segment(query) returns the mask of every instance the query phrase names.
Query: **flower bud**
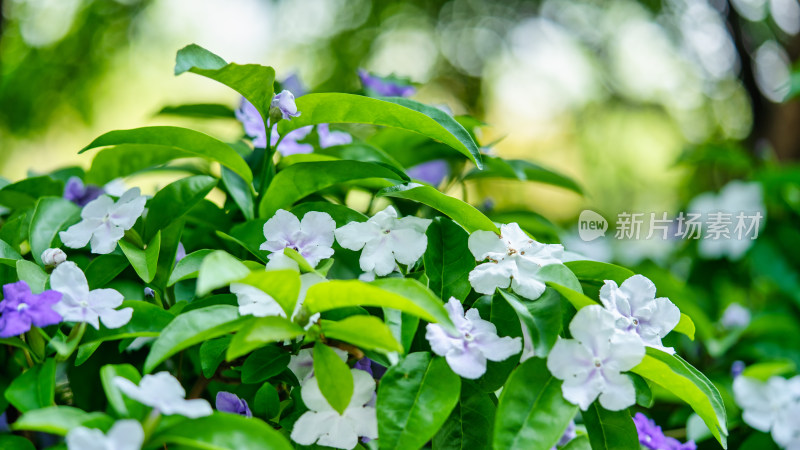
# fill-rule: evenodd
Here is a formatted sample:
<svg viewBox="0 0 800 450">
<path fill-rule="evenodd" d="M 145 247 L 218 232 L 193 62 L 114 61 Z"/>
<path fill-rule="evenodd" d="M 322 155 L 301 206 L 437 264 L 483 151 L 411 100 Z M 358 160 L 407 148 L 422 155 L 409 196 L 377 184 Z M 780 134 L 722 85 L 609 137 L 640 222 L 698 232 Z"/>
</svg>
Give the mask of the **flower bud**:
<svg viewBox="0 0 800 450">
<path fill-rule="evenodd" d="M 284 90 L 280 93 L 275 95 L 271 103 L 270 112 L 270 120 L 271 124 L 277 123 L 279 120 L 284 119 L 291 120 L 291 118 L 300 116 L 300 112 L 298 112 L 295 102 L 295 98 L 293 94 L 287 90 Z"/>
<path fill-rule="evenodd" d="M 67 256 L 65 252 L 58 248 L 47 248 L 41 255 L 42 262 L 46 265 L 44 266 L 53 267 L 57 266 L 67 260 Z"/>
</svg>

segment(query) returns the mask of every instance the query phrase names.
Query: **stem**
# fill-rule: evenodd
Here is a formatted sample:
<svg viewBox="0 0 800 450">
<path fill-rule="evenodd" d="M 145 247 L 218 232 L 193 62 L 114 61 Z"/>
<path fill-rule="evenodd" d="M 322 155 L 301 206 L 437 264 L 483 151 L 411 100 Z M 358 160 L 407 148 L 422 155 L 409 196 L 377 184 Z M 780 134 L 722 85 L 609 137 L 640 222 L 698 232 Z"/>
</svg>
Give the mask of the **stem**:
<svg viewBox="0 0 800 450">
<path fill-rule="evenodd" d="M 267 188 L 269 180 L 271 182 L 271 173 L 274 169 L 273 164 L 273 155 L 271 141 L 271 126 L 266 131 L 266 147 L 264 153 L 264 159 L 262 163 L 263 164 L 260 176 L 259 190 L 256 203 L 256 210 L 260 205 Z"/>
</svg>

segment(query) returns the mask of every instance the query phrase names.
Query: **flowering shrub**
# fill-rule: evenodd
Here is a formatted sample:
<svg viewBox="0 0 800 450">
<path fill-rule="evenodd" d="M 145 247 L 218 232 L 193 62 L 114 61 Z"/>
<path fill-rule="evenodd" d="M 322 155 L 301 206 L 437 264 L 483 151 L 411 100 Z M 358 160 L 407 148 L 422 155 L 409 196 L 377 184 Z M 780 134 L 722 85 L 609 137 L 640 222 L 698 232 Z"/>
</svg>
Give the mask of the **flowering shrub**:
<svg viewBox="0 0 800 450">
<path fill-rule="evenodd" d="M 230 144 L 191 129 L 161 126 L 106 132 L 81 151 L 94 155 L 89 171 L 70 169 L 23 180 L 0 188 L 0 204 L 8 207 L 0 233 L 0 260 L 4 285 L 0 321 L 5 369 L 2 379 L 10 427 L 45 445 L 40 432 L 64 436 L 67 449 L 212 448 L 245 449 L 332 448 L 444 448 L 549 449 L 553 447 L 621 449 L 652 445 L 692 448 L 695 444 L 665 437 L 657 425 L 636 411 L 653 406 L 656 389 L 689 404 L 723 448 L 728 434 L 725 407 L 716 386 L 661 340 L 678 333 L 694 339 L 694 324 L 645 277 L 620 266 L 568 257 L 561 245 L 544 243 L 518 223 L 496 223 L 480 210 L 444 192 L 468 178 L 488 177 L 537 180 L 580 191 L 573 181 L 535 165 L 488 156 L 476 142 L 477 122 L 401 97 L 376 97 L 331 93 L 276 93 L 273 68 L 229 63 L 194 44 L 178 52 L 175 73 L 192 72 L 224 83 L 244 96 L 239 110 L 222 115 L 242 122 L 247 139 Z M 117 178 L 165 168 L 190 173 L 147 197 L 138 188 L 122 189 Z M 403 96 L 413 91 L 361 72 L 367 94 Z M 0 441 L 24 447 L 21 437 L 4 435 Z M 785 427 L 765 423 L 761 429 L 784 433 Z M 187 105 L 183 112 L 205 111 L 202 105 Z M 344 132 L 340 124 L 365 124 Z M 437 179 L 444 191 L 424 181 Z"/>
</svg>

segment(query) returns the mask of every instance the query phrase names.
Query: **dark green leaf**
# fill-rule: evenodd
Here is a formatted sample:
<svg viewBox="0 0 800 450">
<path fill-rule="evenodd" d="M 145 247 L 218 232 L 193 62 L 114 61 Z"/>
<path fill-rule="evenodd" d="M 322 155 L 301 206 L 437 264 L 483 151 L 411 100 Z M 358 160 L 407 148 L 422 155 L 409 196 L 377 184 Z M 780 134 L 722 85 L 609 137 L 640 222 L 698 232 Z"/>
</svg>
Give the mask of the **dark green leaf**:
<svg viewBox="0 0 800 450">
<path fill-rule="evenodd" d="M 534 354 L 539 357 L 545 357 L 553 346 L 562 330 L 563 322 L 560 296 L 551 290 L 546 291 L 540 298 L 534 301 L 520 299 L 512 293 L 501 290 L 500 293 L 517 314 L 521 322 L 527 329 L 533 346 Z"/>
<path fill-rule="evenodd" d="M 266 380 L 276 375 L 285 370 L 288 365 L 291 356 L 285 351 L 275 346 L 268 346 L 257 350 L 248 356 L 241 368 L 242 376 L 242 382 L 248 384 L 258 383 Z"/>
<path fill-rule="evenodd" d="M 47 176 L 27 178 L 17 182 L 3 186 L 0 190 L 0 205 L 15 209 L 29 208 L 34 206 L 38 198 L 45 196 L 61 196 L 63 193 L 64 183 Z"/>
<path fill-rule="evenodd" d="M 161 115 L 171 115 L 187 117 L 206 118 L 226 118 L 235 119 L 235 112 L 229 106 L 220 104 L 182 104 L 184 105 L 165 106 L 156 114 Z"/>
<path fill-rule="evenodd" d="M 151 282 L 155 276 L 157 268 L 159 252 L 161 247 L 161 233 L 159 230 L 149 242 L 145 249 L 138 248 L 136 245 L 124 240 L 119 240 L 119 246 L 138 275 L 146 283 Z"/>
<path fill-rule="evenodd" d="M 255 415 L 259 415 L 265 417 L 269 420 L 277 417 L 280 412 L 280 402 L 279 395 L 275 387 L 269 383 L 264 383 L 255 394 L 254 402 L 252 411 Z"/>
<path fill-rule="evenodd" d="M 475 384 L 468 381 L 461 381 L 461 392 L 459 401 L 448 418 L 433 438 L 432 444 L 433 450 L 460 450 L 487 449 L 491 447 L 495 419 L 496 407 L 491 398 L 492 394 L 482 392 Z"/>
<path fill-rule="evenodd" d="M 252 186 L 236 174 L 223 166 L 221 177 L 226 190 L 242 212 L 246 220 L 253 220 L 255 216 L 254 213 L 254 205 L 255 203 Z"/>
<path fill-rule="evenodd" d="M 9 434 L 0 434 L 0 448 L 7 450 L 35 450 L 35 448 L 31 441 L 23 437 Z"/>
<path fill-rule="evenodd" d="M 592 450 L 640 450 L 640 445 L 636 428 L 630 414 L 627 410 L 617 411 L 608 411 L 599 406 L 598 402 L 594 402 L 582 414 L 587 431 Z"/>
<path fill-rule="evenodd" d="M 463 179 L 488 178 L 499 178 L 514 179 L 522 181 L 531 181 L 544 183 L 568 189 L 580 194 L 584 193 L 580 186 L 572 179 L 557 172 L 540 166 L 525 160 L 508 160 L 498 157 L 494 157 L 484 156 L 484 162 L 485 166 L 483 170 L 471 170 Z"/>
<path fill-rule="evenodd" d="M 468 233 L 452 221 L 444 218 L 435 218 L 426 231 L 428 245 L 423 257 L 425 272 L 428 278 L 428 287 L 442 299 L 447 301 L 451 296 L 462 300 L 466 298 L 472 288 L 468 280 L 468 274 L 476 267 L 476 261 L 468 247 Z"/>
<path fill-rule="evenodd" d="M 231 342 L 233 336 L 225 336 L 218 338 L 205 341 L 201 344 L 199 351 L 200 360 L 203 376 L 209 379 L 213 378 L 216 371 L 219 366 L 225 359 L 225 353 Z"/>
<path fill-rule="evenodd" d="M 24 413 L 29 411 L 54 405 L 55 381 L 55 359 L 51 358 L 42 363 L 30 368 L 14 379 L 6 390 L 4 396 L 15 408 Z"/>
<path fill-rule="evenodd" d="M 393 186 L 381 190 L 377 195 L 401 198 L 417 201 L 441 212 L 449 217 L 469 232 L 480 230 L 493 231 L 499 233 L 497 226 L 487 217 L 474 207 L 463 201 L 447 195 L 430 186 L 421 185 L 413 183 Z"/>
<path fill-rule="evenodd" d="M 159 430 L 149 442 L 150 448 L 184 448 L 218 450 L 292 450 L 293 447 L 284 436 L 263 421 L 229 413 L 215 412 L 213 415 L 196 419 L 185 419 Z"/>
<path fill-rule="evenodd" d="M 129 263 L 127 258 L 124 255 L 112 254 L 99 255 L 92 260 L 86 268 L 85 273 L 90 289 L 97 289 L 103 287 L 128 267 Z"/>
<path fill-rule="evenodd" d="M 93 159 L 91 168 L 86 174 L 85 179 L 86 183 L 105 184 L 115 179 L 124 177 L 162 166 L 175 159 L 203 156 L 195 153 L 185 151 L 171 146 L 152 144 L 121 144 L 112 147 L 100 150 Z"/>
<path fill-rule="evenodd" d="M 217 185 L 217 179 L 206 176 L 194 176 L 180 179 L 159 190 L 156 194 L 148 203 L 148 211 L 146 223 L 146 238 L 151 239 L 160 230 L 166 227 L 174 221 L 179 219 L 188 212 L 210 192 Z"/>
</svg>

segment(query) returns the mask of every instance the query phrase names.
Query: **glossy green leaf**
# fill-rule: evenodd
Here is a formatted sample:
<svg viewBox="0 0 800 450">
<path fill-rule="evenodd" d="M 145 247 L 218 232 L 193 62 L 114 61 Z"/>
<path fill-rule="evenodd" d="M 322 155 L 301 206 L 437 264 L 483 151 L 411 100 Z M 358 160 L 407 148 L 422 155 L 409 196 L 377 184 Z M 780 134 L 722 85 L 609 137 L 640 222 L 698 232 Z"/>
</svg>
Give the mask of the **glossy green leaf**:
<svg viewBox="0 0 800 450">
<path fill-rule="evenodd" d="M 637 430 L 628 410 L 616 411 L 609 411 L 602 408 L 597 402 L 593 402 L 586 411 L 582 412 L 592 450 L 641 450 Z"/>
<path fill-rule="evenodd" d="M 37 263 L 42 264 L 41 255 L 44 250 L 52 247 L 59 231 L 65 230 L 68 226 L 78 221 L 80 217 L 81 208 L 70 201 L 59 197 L 42 197 L 37 201 L 30 224 L 29 241 L 32 255 Z"/>
<path fill-rule="evenodd" d="M 337 184 L 349 181 L 372 178 L 383 178 L 393 180 L 399 180 L 403 178 L 397 171 L 375 163 L 341 160 L 343 161 L 327 161 L 298 163 L 279 171 L 270 184 L 259 206 L 259 216 L 266 218 L 272 217 L 278 209 L 290 209 L 295 202 L 309 195 Z"/>
<path fill-rule="evenodd" d="M 21 209 L 33 207 L 39 198 L 45 196 L 53 196 L 60 197 L 63 193 L 64 183 L 47 176 L 41 176 L 27 178 L 17 182 L 3 186 L 0 190 L 0 206 L 4 206 L 14 209 Z"/>
<path fill-rule="evenodd" d="M 355 280 L 336 280 L 311 286 L 308 290 L 303 306 L 311 314 L 338 308 L 353 306 L 371 306 L 392 308 L 412 314 L 430 322 L 437 322 L 447 326 L 453 325 L 440 299 L 417 281 L 412 279 L 385 278 L 366 283 Z"/>
<path fill-rule="evenodd" d="M 113 419 L 104 413 L 96 412 L 89 413 L 77 408 L 69 406 L 52 406 L 47 408 L 37 409 L 25 413 L 15 422 L 10 427 L 15 430 L 21 430 L 36 431 L 64 436 L 72 429 L 82 426 L 104 429 L 110 428 L 113 423 Z"/>
<path fill-rule="evenodd" d="M 382 308 L 385 323 L 389 328 L 395 340 L 401 344 L 404 352 L 408 352 L 412 345 L 420 320 L 417 316 L 405 313 L 401 311 L 390 308 Z"/>
<path fill-rule="evenodd" d="M 493 449 L 549 449 L 556 444 L 577 412 L 577 407 L 563 399 L 561 388 L 561 381 L 553 377 L 547 369 L 545 359 L 531 358 L 524 362 L 512 373 L 501 394 L 497 408 Z"/>
<path fill-rule="evenodd" d="M 180 179 L 166 186 L 157 192 L 153 198 L 148 202 L 148 211 L 146 223 L 146 238 L 150 239 L 160 230 L 164 228 L 187 213 L 199 202 L 204 199 L 217 184 L 217 179 L 207 176 L 193 176 Z"/>
<path fill-rule="evenodd" d="M 222 169 L 221 178 L 227 192 L 242 212 L 246 220 L 253 220 L 255 216 L 254 212 L 255 202 L 252 185 L 247 182 L 238 175 L 224 167 Z"/>
<path fill-rule="evenodd" d="M 239 280 L 249 275 L 251 271 L 247 266 L 231 255 L 221 250 L 217 250 L 209 254 L 203 259 L 198 272 L 198 278 L 196 288 L 196 294 L 198 297 L 206 295 L 215 289 L 227 286 L 232 282 Z"/>
<path fill-rule="evenodd" d="M 430 186 L 413 183 L 389 187 L 380 191 L 377 195 L 413 200 L 426 205 L 441 212 L 463 227 L 466 231 L 471 232 L 479 230 L 493 231 L 499 233 L 497 226 L 487 217 L 474 207 L 463 201 L 447 195 Z"/>
<path fill-rule="evenodd" d="M 437 450 L 460 450 L 487 449 L 491 447 L 496 411 L 496 406 L 492 399 L 492 394 L 482 392 L 474 383 L 467 381 L 462 381 L 460 399 L 445 422 L 437 432 L 432 441 L 432 449 Z"/>
<path fill-rule="evenodd" d="M 160 115 L 171 115 L 184 117 L 203 118 L 213 119 L 220 118 L 224 118 L 235 119 L 235 111 L 228 106 L 220 104 L 203 103 L 201 104 L 187 104 L 168 106 L 163 107 L 157 114 Z"/>
<path fill-rule="evenodd" d="M 41 363 L 25 371 L 12 381 L 6 390 L 4 396 L 15 408 L 24 413 L 29 411 L 54 405 L 55 383 L 55 372 L 56 366 L 55 359 L 50 358 Z"/>
<path fill-rule="evenodd" d="M 321 342 L 317 342 L 314 346 L 313 351 L 313 365 L 315 376 L 322 394 L 333 409 L 342 414 L 350 403 L 353 395 L 354 387 L 353 377 L 349 368 L 345 362 L 340 359 L 336 352 L 331 348 Z"/>
<path fill-rule="evenodd" d="M 641 363 L 632 369 L 632 372 L 640 375 L 665 389 L 684 401 L 700 416 L 709 428 L 714 436 L 724 448 L 727 448 L 727 430 L 726 413 L 722 399 L 716 387 L 701 373 L 677 355 L 670 355 L 662 351 L 648 347 L 646 355 Z"/>
<path fill-rule="evenodd" d="M 162 362 L 177 352 L 207 340 L 221 336 L 237 330 L 246 318 L 239 317 L 238 307 L 227 305 L 216 305 L 190 311 L 179 315 L 163 329 L 158 338 L 153 344 L 144 365 L 144 373 L 150 373 Z"/>
<path fill-rule="evenodd" d="M 189 152 L 171 146 L 152 144 L 122 144 L 100 150 L 93 158 L 91 168 L 86 172 L 85 183 L 102 185 L 116 179 L 164 166 L 171 161 L 177 159 L 204 156 Z"/>
<path fill-rule="evenodd" d="M 548 281 L 547 286 L 555 290 L 574 306 L 576 310 L 591 305 L 597 304 L 599 303 L 583 294 L 567 287 Z"/>
<path fill-rule="evenodd" d="M 293 447 L 283 435 L 263 421 L 229 413 L 215 412 L 213 415 L 194 419 L 185 419 L 159 430 L 151 439 L 149 448 L 175 448 L 217 450 L 293 450 Z"/>
<path fill-rule="evenodd" d="M 275 387 L 269 383 L 264 383 L 255 394 L 255 396 L 252 410 L 255 415 L 265 417 L 268 419 L 272 419 L 278 416 L 280 412 L 280 400 L 279 395 Z"/>
<path fill-rule="evenodd" d="M 227 62 L 215 54 L 195 44 L 191 44 L 178 51 L 176 58 L 175 75 L 179 75 L 188 71 L 217 81 L 233 89 L 250 101 L 260 113 L 265 123 L 268 119 L 270 106 L 274 93 L 275 72 L 273 68 L 254 64 L 241 65 Z"/>
<path fill-rule="evenodd" d="M 161 232 L 159 231 L 153 237 L 144 249 L 139 248 L 135 245 L 125 240 L 119 240 L 119 246 L 138 275 L 146 283 L 150 283 L 155 276 L 157 268 L 159 254 L 161 247 Z"/>
<path fill-rule="evenodd" d="M 255 351 L 247 357 L 241 368 L 242 382 L 248 384 L 258 383 L 266 380 L 276 375 L 285 370 L 288 365 L 290 358 L 289 353 L 275 346 L 266 346 Z"/>
<path fill-rule="evenodd" d="M 443 358 L 433 357 L 427 352 L 411 353 L 396 365 L 391 367 L 383 376 L 379 387 L 376 406 L 378 418 L 378 430 L 381 441 L 381 448 L 390 449 L 422 448 L 444 423 L 458 401 L 461 387 L 461 380 L 450 368 Z"/>
<path fill-rule="evenodd" d="M 541 358 L 545 357 L 558 339 L 563 327 L 562 317 L 561 300 L 560 296 L 551 290 L 546 292 L 539 298 L 533 301 L 518 297 L 512 293 L 499 290 L 500 294 L 516 312 L 522 324 L 527 328 L 535 355 Z"/>
<path fill-rule="evenodd" d="M 201 157 L 215 161 L 232 170 L 248 182 L 252 182 L 252 173 L 246 163 L 233 148 L 223 142 L 205 134 L 185 128 L 166 126 L 155 126 L 132 129 L 112 131 L 102 135 L 81 150 L 82 153 L 91 149 L 101 147 L 116 146 L 122 144 L 137 144 L 142 146 L 140 151 L 162 151 L 164 146 L 178 149 L 194 156 Z M 154 150 L 148 150 L 148 146 L 156 146 Z"/>
<path fill-rule="evenodd" d="M 129 380 L 138 385 L 141 380 L 141 376 L 136 368 L 129 364 L 107 364 L 100 369 L 100 377 L 105 395 L 111 407 L 116 413 L 118 417 L 141 419 L 145 411 L 145 407 L 140 403 L 123 395 L 114 382 L 115 377 L 121 377 Z"/>
<path fill-rule="evenodd" d="M 129 261 L 124 255 L 112 254 L 97 255 L 89 264 L 84 271 L 86 277 L 89 285 L 90 289 L 97 289 L 103 287 L 112 280 L 129 266 Z"/>
<path fill-rule="evenodd" d="M 429 226 L 426 232 L 428 244 L 423 257 L 425 272 L 428 278 L 428 287 L 442 299 L 446 301 L 451 297 L 464 300 L 472 289 L 467 276 L 476 266 L 475 258 L 469 250 L 468 245 L 469 234 L 460 226 L 450 220 L 436 217 Z"/>
<path fill-rule="evenodd" d="M 559 449 L 563 450 L 592 450 L 591 444 L 589 438 L 585 435 L 579 435 L 568 442 L 568 443 Z"/>
<path fill-rule="evenodd" d="M 174 315 L 155 305 L 144 301 L 131 300 L 123 302 L 122 308 L 132 308 L 134 312 L 130 321 L 126 324 L 119 328 L 109 329 L 102 326 L 100 331 L 88 326 L 82 342 L 84 345 L 96 342 L 104 342 L 106 341 L 140 337 L 155 337 L 174 319 Z"/>
<path fill-rule="evenodd" d="M 177 282 L 183 280 L 197 277 L 199 272 L 200 267 L 204 258 L 214 251 L 206 248 L 188 254 L 178 262 L 172 270 L 168 281 L 167 286 L 172 286 Z"/>
<path fill-rule="evenodd" d="M 259 318 L 250 318 L 234 336 L 227 351 L 226 359 L 230 361 L 266 345 L 270 343 L 293 339 L 304 334 L 305 330 L 301 327 L 285 318 L 276 316 L 270 316 Z"/>
<path fill-rule="evenodd" d="M 13 248 L 9 244 L 2 240 L 0 240 L 0 264 L 12 267 L 16 267 L 16 262 L 23 257 Z"/>
<path fill-rule="evenodd" d="M 201 345 L 199 351 L 201 370 L 204 377 L 210 379 L 214 376 L 219 366 L 225 359 L 225 353 L 231 342 L 233 336 L 224 336 L 219 338 L 204 341 Z"/>
<path fill-rule="evenodd" d="M 380 319 L 374 316 L 354 315 L 338 321 L 322 320 L 321 325 L 322 332 L 328 339 L 334 339 L 352 344 L 364 350 L 374 350 L 384 352 L 404 352 L 403 347 L 397 342 L 388 326 Z"/>
<path fill-rule="evenodd" d="M 484 156 L 484 161 L 485 167 L 481 170 L 476 169 L 469 172 L 463 179 L 476 179 L 497 178 L 514 179 L 522 181 L 527 181 L 538 182 L 560 187 L 582 194 L 584 190 L 571 178 L 554 171 L 525 160 L 509 160 L 498 157 L 494 157 Z"/>
<path fill-rule="evenodd" d="M 389 98 L 377 99 L 350 94 L 334 93 L 305 94 L 297 99 L 296 103 L 301 116 L 289 121 L 279 122 L 279 130 L 282 136 L 291 130 L 309 125 L 325 123 L 362 123 L 403 129 L 414 132 L 441 142 L 457 150 L 475 163 L 478 167 L 482 167 L 480 150 L 467 131 L 449 115 L 438 109 L 412 100 L 400 98 Z"/>
<path fill-rule="evenodd" d="M 614 281 L 619 285 L 629 278 L 636 274 L 632 271 L 623 267 L 607 263 L 594 261 L 574 261 L 563 264 L 573 272 L 580 281 L 590 282 L 602 286 L 606 280 Z"/>
<path fill-rule="evenodd" d="M 300 293 L 301 285 L 299 273 L 293 270 L 261 270 L 251 272 L 243 278 L 237 281 L 237 283 L 246 284 L 254 287 L 264 292 L 274 299 L 281 307 L 286 314 L 286 317 L 292 317 Z"/>
<path fill-rule="evenodd" d="M 324 212 L 330 215 L 339 227 L 343 226 L 350 222 L 364 222 L 368 220 L 367 216 L 346 206 L 327 202 L 303 202 L 293 207 L 290 211 L 298 217 L 302 219 L 306 213 L 313 211 Z M 263 232 L 261 236 L 263 237 Z"/>
</svg>

